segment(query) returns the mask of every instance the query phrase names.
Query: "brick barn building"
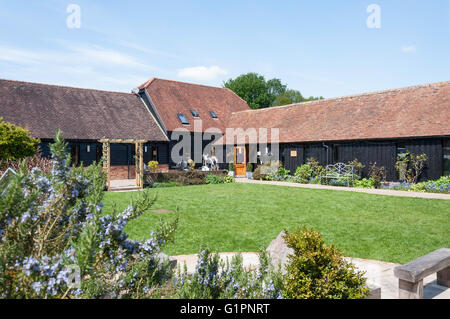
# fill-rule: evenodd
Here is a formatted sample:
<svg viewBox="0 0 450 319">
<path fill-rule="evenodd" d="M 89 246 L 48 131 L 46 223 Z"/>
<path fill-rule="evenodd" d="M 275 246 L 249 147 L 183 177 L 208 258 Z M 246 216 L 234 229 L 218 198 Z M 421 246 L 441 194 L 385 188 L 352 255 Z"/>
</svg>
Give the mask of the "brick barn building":
<svg viewBox="0 0 450 319">
<path fill-rule="evenodd" d="M 278 141 L 274 141 L 268 136 L 269 146 L 257 150 L 262 157 L 277 145 L 280 158 L 286 168 L 293 172 L 309 158 L 314 156 L 322 165 L 350 161 L 356 158 L 367 167 L 374 162 L 386 168 L 388 181 L 398 180 L 395 168 L 397 155 L 407 150 L 416 154 L 426 153 L 429 157 L 421 179 L 434 179 L 450 174 L 450 82 L 444 82 L 322 100 L 256 110 L 251 110 L 245 101 L 228 89 L 153 78 L 129 93 L 120 93 L 5 80 L 0 80 L 0 117 L 9 122 L 29 129 L 32 135 L 41 139 L 43 153 L 48 155 L 48 145 L 58 128 L 62 130 L 74 159 L 88 165 L 102 157 L 101 139 L 145 139 L 143 158 L 145 163 L 156 159 L 164 172 L 177 166 L 172 153 L 180 137 L 173 133 L 182 128 L 191 140 L 190 149 L 183 149 L 180 155 L 193 158 L 199 168 L 202 154 L 212 152 L 205 146 L 214 142 L 214 149 L 223 148 L 228 142 L 225 136 L 213 139 L 203 138 L 200 145 L 196 145 L 195 136 L 205 137 L 206 129 L 215 128 L 224 134 L 226 128 L 241 128 L 245 130 L 252 128 L 279 129 Z M 112 178 L 134 178 L 134 146 L 127 144 L 111 144 L 110 155 Z M 249 141 L 239 142 L 232 140 L 231 147 L 236 152 L 249 152 Z M 229 155 L 220 159 L 222 168 L 235 157 Z M 194 151 L 195 146 L 200 152 L 200 159 Z M 244 162 L 252 160 L 251 156 L 245 156 Z"/>
</svg>

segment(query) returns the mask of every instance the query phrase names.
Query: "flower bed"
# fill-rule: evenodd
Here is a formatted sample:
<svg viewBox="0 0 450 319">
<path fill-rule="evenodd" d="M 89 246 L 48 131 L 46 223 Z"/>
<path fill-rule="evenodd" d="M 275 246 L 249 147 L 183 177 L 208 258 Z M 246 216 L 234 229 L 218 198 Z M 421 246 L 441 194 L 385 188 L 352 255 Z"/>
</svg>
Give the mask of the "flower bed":
<svg viewBox="0 0 450 319">
<path fill-rule="evenodd" d="M 167 185 L 172 184 L 176 184 L 177 186 L 200 185 L 207 184 L 207 176 L 211 174 L 218 176 L 223 179 L 226 176 L 227 172 L 223 170 L 219 171 L 198 171 L 171 171 L 167 173 L 146 173 L 144 177 L 145 181 L 147 185 L 151 186 L 155 183 L 161 184 L 164 183 Z"/>
<path fill-rule="evenodd" d="M 323 168 L 314 161 L 311 162 L 298 167 L 294 176 L 290 175 L 290 172 L 281 166 L 268 174 L 261 174 L 261 168 L 265 166 L 259 166 L 255 172 L 254 176 L 261 181 L 279 181 L 306 184 L 318 184 L 334 186 L 343 186 L 347 187 L 347 179 L 329 179 L 326 183 L 320 178 Z M 450 194 L 450 176 L 444 176 L 437 180 L 432 180 L 415 184 L 403 182 L 399 183 L 387 182 L 382 182 L 383 178 L 377 175 L 361 179 L 359 175 L 355 175 L 353 180 L 349 180 L 350 187 L 363 188 L 376 188 L 394 190 L 437 193 Z M 374 164 L 371 166 L 377 168 Z M 384 175 L 383 171 L 381 175 Z"/>
</svg>

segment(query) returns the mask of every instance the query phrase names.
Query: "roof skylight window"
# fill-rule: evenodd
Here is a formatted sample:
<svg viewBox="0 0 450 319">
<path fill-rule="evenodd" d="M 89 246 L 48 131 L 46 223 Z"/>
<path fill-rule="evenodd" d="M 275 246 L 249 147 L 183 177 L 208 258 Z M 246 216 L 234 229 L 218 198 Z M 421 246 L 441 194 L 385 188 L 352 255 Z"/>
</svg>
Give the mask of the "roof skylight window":
<svg viewBox="0 0 450 319">
<path fill-rule="evenodd" d="M 180 113 L 177 114 L 177 115 L 180 120 L 182 124 L 189 125 L 189 122 L 187 118 L 184 114 Z"/>
<path fill-rule="evenodd" d="M 198 112 L 194 110 L 190 110 L 191 113 L 194 118 L 198 118 L 199 117 L 199 113 Z"/>
</svg>

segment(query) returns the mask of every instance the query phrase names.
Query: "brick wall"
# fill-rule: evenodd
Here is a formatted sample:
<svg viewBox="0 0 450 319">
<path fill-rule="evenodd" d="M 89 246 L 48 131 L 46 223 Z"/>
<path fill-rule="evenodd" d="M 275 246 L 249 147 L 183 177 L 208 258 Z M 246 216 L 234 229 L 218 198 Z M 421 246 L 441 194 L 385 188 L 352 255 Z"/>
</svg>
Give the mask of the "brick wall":
<svg viewBox="0 0 450 319">
<path fill-rule="evenodd" d="M 110 179 L 112 180 L 125 179 L 135 179 L 136 177 L 135 170 L 135 166 L 134 165 L 130 165 L 128 171 L 128 165 L 113 165 L 111 166 L 110 167 Z M 158 167 L 157 172 L 160 173 L 165 173 L 169 172 L 169 165 L 167 164 L 159 164 Z"/>
<path fill-rule="evenodd" d="M 169 171 L 169 164 L 159 164 L 158 167 L 157 171 L 155 172 L 160 173 L 168 173 Z"/>
</svg>

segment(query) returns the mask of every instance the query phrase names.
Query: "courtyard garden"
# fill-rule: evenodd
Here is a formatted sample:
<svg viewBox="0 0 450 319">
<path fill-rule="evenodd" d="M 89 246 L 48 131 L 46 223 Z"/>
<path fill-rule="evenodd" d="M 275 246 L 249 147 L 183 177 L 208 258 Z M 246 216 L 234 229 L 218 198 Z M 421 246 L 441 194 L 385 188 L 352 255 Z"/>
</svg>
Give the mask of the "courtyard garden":
<svg viewBox="0 0 450 319">
<path fill-rule="evenodd" d="M 173 181 L 161 181 L 159 186 L 137 192 L 105 193 L 106 179 L 101 162 L 85 167 L 72 165 L 66 144 L 59 131 L 50 147 L 52 159 L 29 156 L 23 161 L 7 161 L 7 166 L 15 171 L 2 175 L 0 203 L 0 298 L 259 298 L 326 298 L 349 299 L 367 297 L 370 291 L 363 273 L 341 257 L 348 256 L 404 263 L 439 248 L 449 246 L 450 207 L 447 200 L 390 197 L 331 190 L 303 189 L 265 185 L 234 183 L 233 177 L 206 173 L 201 175 L 194 172 L 175 176 Z M 285 272 L 275 268 L 270 255 L 265 249 L 281 230 L 287 230 L 283 238 L 293 252 L 286 264 Z M 258 252 L 259 266 L 253 270 L 244 268 L 242 255 L 237 254 L 228 262 L 223 262 L 215 252 Z M 193 274 L 182 268 L 173 269 L 169 257 L 161 252 L 171 255 L 199 254 Z"/>
<path fill-rule="evenodd" d="M 266 185 L 231 183 L 230 184 L 204 185 L 145 190 L 152 196 L 157 196 L 157 200 L 150 210 L 128 223 L 125 229 L 132 239 L 145 240 L 160 218 L 169 220 L 178 214 L 179 223 L 174 242 L 167 245 L 163 251 L 170 255 L 199 253 L 201 245 L 207 245 L 212 251 L 231 252 L 245 252 L 256 251 L 267 246 L 284 228 L 290 230 L 297 225 L 305 225 L 321 232 L 326 242 L 334 243 L 346 256 L 380 260 L 398 263 L 405 263 L 436 249 L 450 246 L 450 203 L 445 200 L 393 197 L 327 190 L 304 189 Z M 112 214 L 114 205 L 117 211 L 121 211 L 129 205 L 131 199 L 137 197 L 138 193 L 134 192 L 123 193 L 106 193 L 104 199 L 104 214 Z"/>
</svg>

